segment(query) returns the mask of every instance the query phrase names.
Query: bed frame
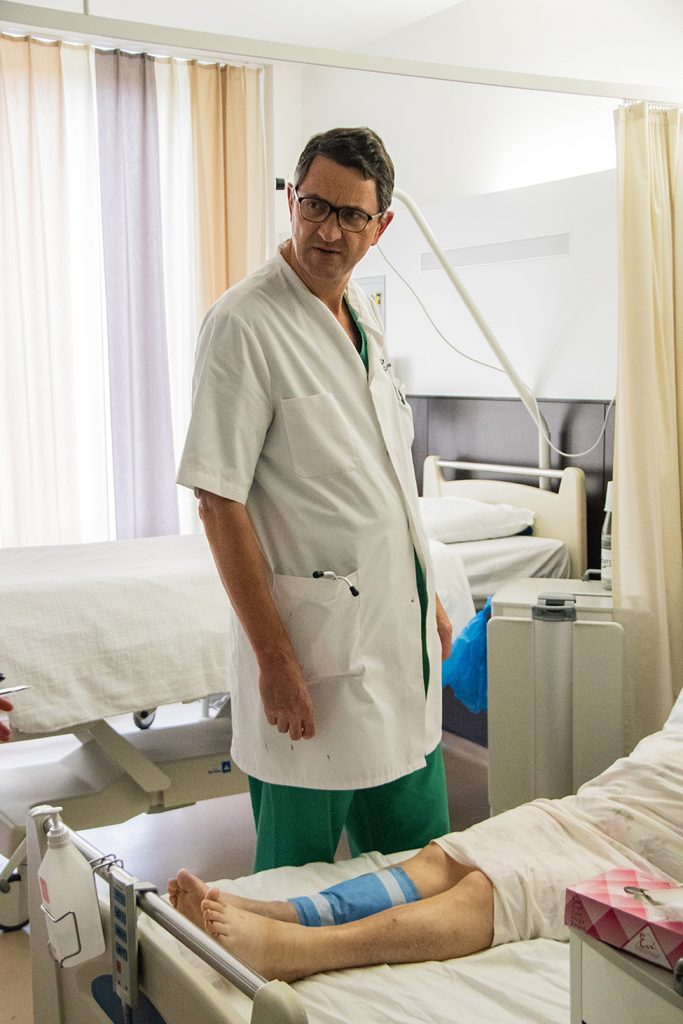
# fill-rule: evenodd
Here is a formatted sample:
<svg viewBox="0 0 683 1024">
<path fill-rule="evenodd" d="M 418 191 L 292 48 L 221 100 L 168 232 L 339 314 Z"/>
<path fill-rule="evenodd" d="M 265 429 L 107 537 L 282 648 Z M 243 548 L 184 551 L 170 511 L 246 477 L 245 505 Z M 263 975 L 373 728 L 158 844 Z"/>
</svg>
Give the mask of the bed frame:
<svg viewBox="0 0 683 1024">
<path fill-rule="evenodd" d="M 200 1020 L 204 1024 L 306 1024 L 308 1017 L 296 993 L 289 985 L 278 981 L 268 982 L 227 952 L 160 898 L 153 888 L 123 871 L 114 857 L 106 857 L 73 830 L 70 839 L 99 875 L 100 908 L 107 949 L 101 956 L 74 967 L 59 967 L 50 955 L 37 871 L 47 846 L 46 831 L 57 808 L 45 805 L 33 809 L 27 823 L 31 931 L 30 938 L 34 1021 L 38 1024 L 111 1024 L 112 1020 L 121 1019 L 122 1003 L 111 995 L 113 964 L 108 891 L 107 876 L 113 864 L 120 882 L 134 887 L 138 912 L 137 937 L 129 936 L 138 952 L 140 1003 L 130 1019 L 179 1024 Z M 179 956 L 176 942 L 163 942 L 171 935 L 230 982 L 236 991 L 233 999 L 207 985 L 188 989 L 186 979 L 193 969 L 191 961 Z M 107 998 L 112 1017 L 94 997 Z M 158 925 L 164 931 L 160 939 Z"/>
<path fill-rule="evenodd" d="M 460 461 L 451 461 L 432 455 L 424 460 L 423 495 L 430 497 L 448 496 L 468 498 L 489 503 L 504 503 L 526 507 L 535 512 L 534 535 L 542 537 L 555 538 L 564 542 L 570 557 L 572 579 L 581 579 L 587 567 L 586 505 L 585 474 L 580 468 L 572 467 L 561 470 L 553 470 Z M 504 476 L 531 478 L 541 481 L 559 480 L 559 489 L 555 491 L 537 486 L 501 479 L 446 479 L 443 473 L 444 468 L 472 472 L 482 472 Z"/>
</svg>

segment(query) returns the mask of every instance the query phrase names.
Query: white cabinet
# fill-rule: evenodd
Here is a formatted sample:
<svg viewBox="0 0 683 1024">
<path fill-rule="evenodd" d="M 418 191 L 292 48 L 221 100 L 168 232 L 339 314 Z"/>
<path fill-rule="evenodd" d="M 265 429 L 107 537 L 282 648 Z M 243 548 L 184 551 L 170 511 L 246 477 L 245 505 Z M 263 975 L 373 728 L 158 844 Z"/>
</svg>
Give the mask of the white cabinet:
<svg viewBox="0 0 683 1024">
<path fill-rule="evenodd" d="M 576 791 L 577 787 L 600 773 L 625 753 L 623 719 L 623 627 L 612 619 L 612 595 L 595 582 L 561 579 L 530 579 L 511 582 L 495 593 L 487 634 L 488 650 L 488 707 L 489 801 L 493 815 L 538 797 L 557 798 Z"/>
<path fill-rule="evenodd" d="M 573 929 L 570 938 L 571 962 L 571 1024 L 683 1024 L 683 997 L 674 990 L 674 977 L 672 972 L 601 942 Z"/>
</svg>

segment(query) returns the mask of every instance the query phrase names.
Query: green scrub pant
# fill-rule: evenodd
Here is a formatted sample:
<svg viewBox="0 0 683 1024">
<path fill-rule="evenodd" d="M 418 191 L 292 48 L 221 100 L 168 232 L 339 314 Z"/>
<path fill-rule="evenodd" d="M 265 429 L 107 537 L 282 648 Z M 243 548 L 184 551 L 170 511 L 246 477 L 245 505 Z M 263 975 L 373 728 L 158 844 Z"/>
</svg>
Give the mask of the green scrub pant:
<svg viewBox="0 0 683 1024">
<path fill-rule="evenodd" d="M 343 828 L 345 828 L 352 856 L 375 850 L 386 854 L 417 848 L 450 831 L 445 772 L 441 745 L 426 757 L 426 766 L 406 776 L 379 786 L 357 790 L 320 790 L 271 784 L 249 777 L 250 794 L 257 835 L 254 872 L 282 866 L 296 866 L 315 861 L 333 862 Z"/>
</svg>

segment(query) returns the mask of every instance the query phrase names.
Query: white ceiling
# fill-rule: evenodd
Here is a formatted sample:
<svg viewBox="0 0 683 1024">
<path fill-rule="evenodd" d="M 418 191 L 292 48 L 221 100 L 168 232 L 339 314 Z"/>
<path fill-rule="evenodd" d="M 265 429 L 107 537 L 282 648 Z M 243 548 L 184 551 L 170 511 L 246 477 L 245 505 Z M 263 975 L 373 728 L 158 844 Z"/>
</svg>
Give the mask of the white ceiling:
<svg viewBox="0 0 683 1024">
<path fill-rule="evenodd" d="M 448 3 L 443 0 L 296 0 L 295 4 L 276 0 L 60 0 L 55 4 L 28 0 L 28 4 L 81 14 L 87 10 L 92 15 L 294 45 L 370 53 L 446 64 L 604 81 L 683 87 L 683 0 L 460 0 Z M 12 6 L 0 1 L 0 21 L 3 9 Z"/>
<path fill-rule="evenodd" d="M 154 14 L 154 22 L 204 30 L 208 30 L 234 36 L 316 47 L 354 50 L 376 38 L 405 28 L 412 23 L 454 6 L 449 0 L 297 0 L 293 3 L 280 0 L 244 0 L 225 3 L 218 0 L 195 0 L 191 3 L 181 0 L 145 0 L 144 5 L 137 0 L 117 0 L 118 16 L 139 20 L 140 6 Z M 92 14 L 100 4 L 112 7 L 105 0 L 90 0 Z"/>
<path fill-rule="evenodd" d="M 298 0 L 294 3 L 277 0 L 185 0 L 63 0 L 53 3 L 36 0 L 27 0 L 27 4 L 78 13 L 86 11 L 93 15 L 275 42 L 336 49 L 353 50 L 377 38 L 404 28 L 412 23 L 457 5 L 447 0 L 324 0 Z"/>
</svg>

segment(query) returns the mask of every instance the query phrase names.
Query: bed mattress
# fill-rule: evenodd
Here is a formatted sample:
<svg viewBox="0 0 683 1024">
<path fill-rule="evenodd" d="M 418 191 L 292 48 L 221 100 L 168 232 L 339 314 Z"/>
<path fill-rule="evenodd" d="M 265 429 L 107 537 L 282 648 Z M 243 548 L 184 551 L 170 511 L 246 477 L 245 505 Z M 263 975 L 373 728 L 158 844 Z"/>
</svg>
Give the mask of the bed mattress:
<svg viewBox="0 0 683 1024">
<path fill-rule="evenodd" d="M 550 538 L 517 535 L 509 537 L 459 543 L 448 546 L 456 548 L 462 560 L 475 604 L 480 608 L 486 599 L 511 580 L 536 577 L 543 578 L 570 578 L 570 558 L 564 543 L 556 539 Z"/>
<path fill-rule="evenodd" d="M 23 732 L 52 732 L 109 716 L 200 697 L 226 689 L 226 664 L 231 621 L 230 610 L 203 534 L 84 544 L 8 549 L 0 550 L 0 662 L 9 683 L 31 686 L 16 702 L 11 724 Z"/>
</svg>

